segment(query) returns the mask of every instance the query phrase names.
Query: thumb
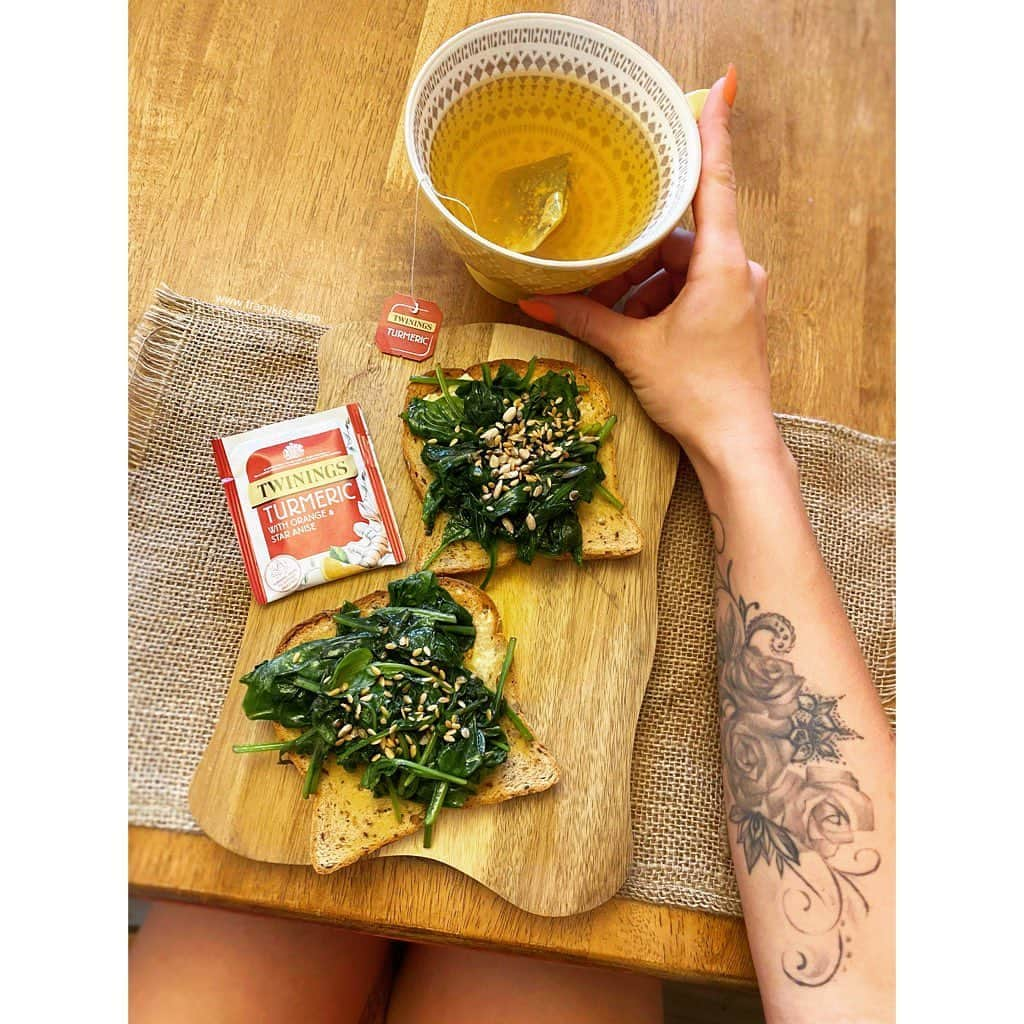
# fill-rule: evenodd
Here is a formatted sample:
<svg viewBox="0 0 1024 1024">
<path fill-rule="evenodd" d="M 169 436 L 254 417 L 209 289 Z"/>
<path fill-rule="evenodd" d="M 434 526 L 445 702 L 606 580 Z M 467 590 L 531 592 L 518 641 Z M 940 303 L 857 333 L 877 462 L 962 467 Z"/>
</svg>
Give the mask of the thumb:
<svg viewBox="0 0 1024 1024">
<path fill-rule="evenodd" d="M 692 205 L 698 239 L 705 245 L 709 243 L 718 250 L 738 247 L 742 250 L 738 224 L 736 197 L 736 185 L 733 167 L 730 128 L 731 107 L 736 93 L 736 71 L 730 64 L 727 75 L 716 82 L 711 89 L 704 106 L 699 122 L 702 151 L 701 169 L 699 183 Z"/>
<path fill-rule="evenodd" d="M 616 312 L 588 297 L 578 294 L 540 296 L 519 300 L 519 306 L 527 315 L 542 323 L 558 327 L 606 355 L 615 363 L 625 346 L 625 338 L 636 321 Z"/>
</svg>

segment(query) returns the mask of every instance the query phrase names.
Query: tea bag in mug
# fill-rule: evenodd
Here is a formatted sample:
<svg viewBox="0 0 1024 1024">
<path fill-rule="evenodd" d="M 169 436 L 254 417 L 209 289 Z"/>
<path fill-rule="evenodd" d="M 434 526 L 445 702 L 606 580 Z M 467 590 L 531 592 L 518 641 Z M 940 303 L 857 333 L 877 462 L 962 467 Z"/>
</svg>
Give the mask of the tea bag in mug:
<svg viewBox="0 0 1024 1024">
<path fill-rule="evenodd" d="M 531 253 L 559 226 L 567 212 L 569 182 L 569 154 L 561 154 L 538 161 L 506 170 L 496 176 L 487 194 L 484 207 L 480 212 L 479 233 L 505 248 L 520 253 Z"/>
</svg>

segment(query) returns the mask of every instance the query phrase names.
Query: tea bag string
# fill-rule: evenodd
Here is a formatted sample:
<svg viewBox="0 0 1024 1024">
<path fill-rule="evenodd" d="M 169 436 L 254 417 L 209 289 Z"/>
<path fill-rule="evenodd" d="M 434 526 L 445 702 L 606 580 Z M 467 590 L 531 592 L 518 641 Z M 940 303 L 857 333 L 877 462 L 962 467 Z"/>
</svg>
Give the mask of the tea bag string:
<svg viewBox="0 0 1024 1024">
<path fill-rule="evenodd" d="M 438 197 L 461 206 L 468 213 L 472 223 L 474 232 L 479 233 L 474 214 L 470 207 L 458 198 L 444 194 L 434 188 L 426 175 L 420 175 L 417 180 L 414 201 L 414 212 L 410 266 L 410 274 L 409 295 L 418 306 L 414 288 L 418 227 L 418 211 L 421 188 L 429 188 Z"/>
</svg>

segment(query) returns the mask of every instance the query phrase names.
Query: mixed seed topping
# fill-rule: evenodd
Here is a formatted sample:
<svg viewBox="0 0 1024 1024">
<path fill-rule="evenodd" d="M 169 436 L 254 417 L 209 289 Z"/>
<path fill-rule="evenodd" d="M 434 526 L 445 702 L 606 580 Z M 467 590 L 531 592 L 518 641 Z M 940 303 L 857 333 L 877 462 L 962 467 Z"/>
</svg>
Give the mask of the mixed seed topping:
<svg viewBox="0 0 1024 1024">
<path fill-rule="evenodd" d="M 498 543 L 514 544 L 518 558 L 529 564 L 537 553 L 551 556 L 568 555 L 582 562 L 583 538 L 576 507 L 580 501 L 590 502 L 596 493 L 620 508 L 622 503 L 603 487 L 604 472 L 598 457 L 600 447 L 609 437 L 616 417 L 594 424 L 582 424 L 579 402 L 582 391 L 572 370 L 549 371 L 535 378 L 535 359 L 522 375 L 503 362 L 493 373 L 488 363 L 481 366 L 482 379 L 445 377 L 439 369 L 434 377 L 412 377 L 414 383 L 437 383 L 440 392 L 412 400 L 403 415 L 413 434 L 425 439 L 420 455 L 435 476 L 424 499 L 423 520 L 430 534 L 440 513 L 448 515 L 439 547 L 431 559 L 451 544 L 469 539 L 485 547 L 493 571 Z"/>
<path fill-rule="evenodd" d="M 443 806 L 461 806 L 486 776 L 505 760 L 510 746 L 500 720 L 506 717 L 529 738 L 529 733 L 503 699 L 503 688 L 516 643 L 512 639 L 494 691 L 463 664 L 476 636 L 472 616 L 439 585 L 432 572 L 423 572 L 389 584 L 390 603 L 365 615 L 354 604 L 346 604 L 334 616 L 337 636 L 308 642 L 256 667 L 241 680 L 248 687 L 242 707 L 250 718 L 268 719 L 300 731 L 294 739 L 278 743 L 237 746 L 236 752 L 276 751 L 303 754 L 310 759 L 303 794 L 314 792 L 328 758 L 347 771 L 361 771 L 360 785 L 390 800 L 399 819 L 406 800 L 427 806 L 425 844 L 429 845 L 432 826 Z"/>
</svg>

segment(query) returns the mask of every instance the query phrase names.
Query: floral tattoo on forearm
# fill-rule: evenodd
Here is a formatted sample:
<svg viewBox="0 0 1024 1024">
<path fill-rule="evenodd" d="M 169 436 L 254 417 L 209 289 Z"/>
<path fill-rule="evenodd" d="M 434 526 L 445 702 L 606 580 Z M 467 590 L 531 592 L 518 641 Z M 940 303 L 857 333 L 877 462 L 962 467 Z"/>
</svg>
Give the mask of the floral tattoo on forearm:
<svg viewBox="0 0 1024 1024">
<path fill-rule="evenodd" d="M 781 614 L 762 611 L 757 602 L 747 602 L 732 586 L 732 561 L 724 563 L 724 533 L 720 519 L 712 515 L 716 544 L 716 612 L 722 752 L 730 825 L 748 872 L 776 869 L 780 878 L 795 884 L 782 890 L 782 906 L 787 921 L 799 934 L 798 947 L 782 956 L 782 970 L 795 984 L 811 987 L 823 986 L 843 970 L 851 957 L 855 922 L 870 911 L 870 904 L 856 881 L 876 871 L 881 863 L 878 851 L 858 845 L 858 834 L 874 830 L 873 803 L 843 764 L 841 744 L 862 738 L 844 723 L 837 709 L 842 697 L 817 694 L 786 658 L 796 646 L 795 626 Z"/>
</svg>

